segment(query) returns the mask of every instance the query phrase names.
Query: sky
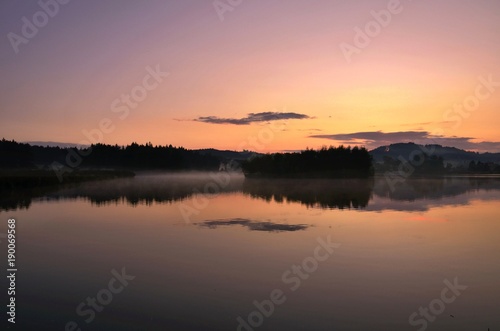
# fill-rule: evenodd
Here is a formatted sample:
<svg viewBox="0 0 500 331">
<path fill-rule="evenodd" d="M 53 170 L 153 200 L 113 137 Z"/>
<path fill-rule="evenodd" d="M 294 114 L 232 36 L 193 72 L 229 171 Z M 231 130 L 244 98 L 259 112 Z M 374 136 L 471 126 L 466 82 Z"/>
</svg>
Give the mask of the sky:
<svg viewBox="0 0 500 331">
<path fill-rule="evenodd" d="M 333 145 L 362 145 L 371 148 L 397 142 L 436 143 L 470 150 L 500 152 L 500 2 L 496 0 L 361 0 L 357 1 L 341 0 L 154 0 L 144 1 L 120 0 L 58 0 L 25 1 L 5 0 L 0 5 L 0 30 L 3 34 L 0 44 L 0 138 L 19 141 L 46 141 L 83 144 L 100 143 L 125 145 L 133 142 L 180 146 L 188 148 L 248 149 L 262 152 L 289 151 Z"/>
</svg>

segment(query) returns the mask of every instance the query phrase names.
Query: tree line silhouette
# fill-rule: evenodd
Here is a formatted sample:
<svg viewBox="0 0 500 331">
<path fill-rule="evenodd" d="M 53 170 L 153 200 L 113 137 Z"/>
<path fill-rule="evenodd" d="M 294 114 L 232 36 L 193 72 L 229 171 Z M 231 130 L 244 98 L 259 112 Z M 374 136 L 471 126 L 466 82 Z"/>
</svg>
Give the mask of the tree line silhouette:
<svg viewBox="0 0 500 331">
<path fill-rule="evenodd" d="M 491 162 L 485 162 L 477 161 L 479 162 L 471 161 L 470 162 L 468 167 L 468 171 L 473 173 L 492 174 L 492 173 L 496 174 L 500 174 L 500 164 L 496 164 Z"/>
<path fill-rule="evenodd" d="M 203 153 L 179 147 L 153 145 L 149 143 L 142 145 L 135 142 L 127 146 L 96 144 L 89 147 L 73 148 L 52 147 L 32 146 L 28 144 L 2 139 L 0 143 L 0 168 L 16 169 L 27 168 L 49 168 L 55 162 L 62 165 L 66 165 L 68 155 L 78 155 L 81 160 L 78 167 L 87 168 L 109 168 L 161 170 L 218 170 L 221 159 L 209 153 Z"/>
<path fill-rule="evenodd" d="M 254 157 L 242 163 L 242 168 L 247 177 L 355 177 L 370 176 L 373 172 L 372 163 L 372 159 L 368 151 L 364 148 L 354 147 L 355 148 L 341 146 L 337 147 L 324 147 L 318 150 L 308 149 L 299 153 L 277 153 Z"/>
<path fill-rule="evenodd" d="M 451 167 L 446 168 L 444 164 L 444 160 L 441 156 L 431 155 L 422 152 L 416 155 L 410 160 L 400 159 L 396 159 L 389 156 L 384 156 L 382 164 L 375 164 L 375 170 L 379 173 L 404 171 L 410 175 L 442 175 L 450 171 Z"/>
</svg>

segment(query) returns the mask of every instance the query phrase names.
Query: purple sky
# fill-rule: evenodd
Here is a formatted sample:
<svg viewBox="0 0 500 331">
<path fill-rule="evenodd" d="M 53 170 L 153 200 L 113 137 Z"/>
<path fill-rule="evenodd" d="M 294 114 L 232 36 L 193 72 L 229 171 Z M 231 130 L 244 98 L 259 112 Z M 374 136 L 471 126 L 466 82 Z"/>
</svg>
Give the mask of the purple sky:
<svg viewBox="0 0 500 331">
<path fill-rule="evenodd" d="M 190 148 L 238 149 L 253 137 L 259 137 L 273 121 L 287 126 L 258 146 L 259 151 L 292 150 L 342 143 L 357 143 L 373 146 L 412 139 L 410 132 L 437 137 L 444 143 L 467 149 L 500 151 L 500 86 L 484 86 L 484 80 L 500 81 L 500 0 L 419 0 L 394 2 L 374 0 L 355 1 L 243 0 L 240 5 L 218 12 L 211 1 L 180 0 L 176 1 L 92 1 L 74 0 L 58 7 L 57 12 L 39 27 L 36 34 L 13 46 L 12 35 L 23 37 L 24 18 L 31 22 L 45 18 L 37 1 L 5 0 L 0 5 L 0 28 L 4 36 L 0 45 L 0 137 L 22 141 L 96 142 L 126 144 L 131 142 L 180 145 Z M 398 8 L 362 48 L 356 44 L 357 26 L 363 31 L 374 19 L 374 13 Z M 463 108 L 479 90 L 481 97 L 471 111 Z M 130 94 L 144 92 L 145 81 L 149 88 L 143 98 L 130 99 Z M 357 52 L 345 54 L 345 45 L 356 46 Z M 164 74 L 154 78 L 150 73 L 156 70 Z M 52 5 L 55 0 L 42 0 Z"/>
</svg>

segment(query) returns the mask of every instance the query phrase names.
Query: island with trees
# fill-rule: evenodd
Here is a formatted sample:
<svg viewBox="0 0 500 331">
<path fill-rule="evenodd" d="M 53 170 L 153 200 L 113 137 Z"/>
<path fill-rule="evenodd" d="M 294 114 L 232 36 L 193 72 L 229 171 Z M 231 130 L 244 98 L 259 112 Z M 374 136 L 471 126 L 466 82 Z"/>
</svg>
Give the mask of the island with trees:
<svg viewBox="0 0 500 331">
<path fill-rule="evenodd" d="M 318 150 L 308 149 L 300 152 L 292 153 L 276 153 L 257 156 L 243 162 L 242 167 L 243 172 L 247 178 L 337 178 L 368 177 L 373 175 L 372 159 L 368 151 L 362 147 L 346 147 L 342 146 L 336 147 L 324 147 Z"/>
</svg>

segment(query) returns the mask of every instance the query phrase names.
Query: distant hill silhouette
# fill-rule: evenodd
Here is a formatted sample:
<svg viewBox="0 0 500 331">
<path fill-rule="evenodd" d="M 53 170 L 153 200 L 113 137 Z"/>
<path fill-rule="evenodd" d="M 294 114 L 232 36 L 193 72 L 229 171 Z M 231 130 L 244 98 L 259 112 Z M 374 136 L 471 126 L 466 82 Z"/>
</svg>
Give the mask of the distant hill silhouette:
<svg viewBox="0 0 500 331">
<path fill-rule="evenodd" d="M 263 154 L 251 151 L 242 151 L 242 152 L 227 150 L 219 150 L 211 148 L 209 149 L 204 149 L 192 150 L 203 155 L 210 155 L 215 157 L 222 161 L 228 162 L 232 160 L 241 163 L 242 161 L 250 159 L 252 157 L 263 155 Z"/>
<path fill-rule="evenodd" d="M 52 141 L 27 141 L 22 143 L 28 144 L 32 146 L 49 147 L 71 148 L 75 147 L 80 148 L 86 148 L 90 146 L 82 144 L 74 143 L 54 142 Z"/>
<path fill-rule="evenodd" d="M 382 146 L 371 151 L 370 154 L 374 161 L 375 172 L 380 173 L 391 173 L 400 175 L 405 172 L 411 176 L 459 174 L 500 174 L 500 153 L 481 153 L 466 151 L 452 147 L 444 147 L 440 145 L 420 145 L 413 143 L 398 143 L 387 146 Z"/>
<path fill-rule="evenodd" d="M 469 164 L 470 161 L 481 162 L 485 163 L 488 162 L 500 163 L 500 153 L 480 153 L 467 151 L 453 147 L 446 147 L 439 145 L 421 145 L 413 143 L 399 143 L 395 144 L 392 144 L 388 146 L 382 146 L 372 150 L 370 152 L 373 158 L 374 162 L 383 162 L 384 157 L 388 156 L 396 159 L 400 156 L 407 158 L 412 152 L 420 150 L 422 151 L 431 150 L 433 155 L 443 158 L 444 162 L 450 163 L 454 166 L 462 164 Z"/>
</svg>

